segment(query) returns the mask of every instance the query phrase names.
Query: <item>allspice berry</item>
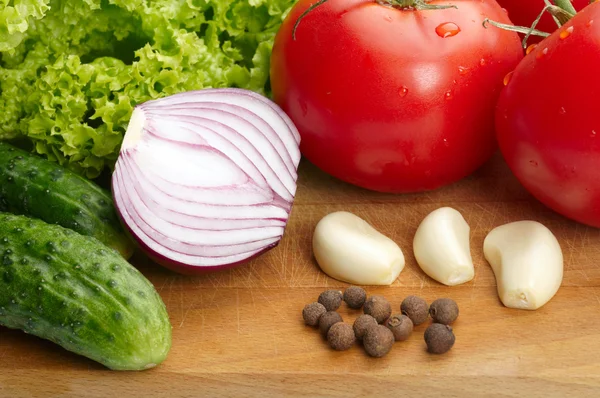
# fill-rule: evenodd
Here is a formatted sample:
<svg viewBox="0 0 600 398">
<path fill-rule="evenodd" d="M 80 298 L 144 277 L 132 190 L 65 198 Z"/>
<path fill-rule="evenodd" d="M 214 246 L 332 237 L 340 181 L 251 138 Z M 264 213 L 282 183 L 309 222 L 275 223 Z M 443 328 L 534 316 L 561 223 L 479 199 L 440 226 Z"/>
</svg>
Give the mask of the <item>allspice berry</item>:
<svg viewBox="0 0 600 398">
<path fill-rule="evenodd" d="M 327 334 L 327 340 L 331 348 L 338 351 L 344 351 L 349 349 L 353 346 L 356 341 L 356 339 L 353 328 L 350 324 L 339 322 L 331 326 Z"/>
<path fill-rule="evenodd" d="M 413 330 L 413 323 L 410 318 L 405 315 L 401 314 L 395 314 L 388 319 L 385 324 L 392 332 L 396 341 L 404 341 L 408 339 L 411 334 Z"/>
<path fill-rule="evenodd" d="M 363 312 L 374 317 L 377 321 L 380 324 L 390 317 L 392 310 L 391 306 L 387 299 L 379 295 L 375 295 L 368 298 L 365 303 L 363 308 Z"/>
<path fill-rule="evenodd" d="M 382 325 L 378 325 L 368 329 L 363 339 L 363 345 L 365 350 L 369 356 L 376 357 L 378 358 L 387 355 L 391 350 L 395 341 L 393 333 L 386 327 Z"/>
<path fill-rule="evenodd" d="M 320 317 L 319 322 L 319 329 L 322 336 L 326 337 L 329 330 L 333 325 L 339 322 L 342 322 L 343 320 L 340 314 L 334 311 L 328 311 Z"/>
<path fill-rule="evenodd" d="M 363 315 L 358 316 L 355 321 L 353 325 L 354 334 L 358 340 L 362 340 L 368 329 L 372 327 L 378 326 L 376 319 L 370 315 L 366 314 L 361 314 Z"/>
<path fill-rule="evenodd" d="M 343 299 L 349 307 L 353 309 L 357 309 L 361 308 L 364 304 L 366 300 L 367 295 L 366 291 L 362 288 L 355 286 L 351 286 L 345 290 L 343 295 Z"/>
<path fill-rule="evenodd" d="M 318 298 L 318 302 L 322 304 L 326 309 L 328 311 L 336 311 L 341 305 L 343 296 L 341 291 L 337 290 L 326 290 L 320 294 Z"/>
<path fill-rule="evenodd" d="M 445 353 L 451 349 L 455 342 L 455 336 L 451 327 L 450 326 L 437 323 L 433 323 L 425 330 L 424 337 L 429 352 L 435 354 L 441 354 Z"/>
<path fill-rule="evenodd" d="M 423 323 L 427 320 L 429 307 L 426 301 L 420 297 L 414 296 L 409 296 L 404 299 L 401 305 L 401 312 L 410 318 L 415 326 Z"/>
<path fill-rule="evenodd" d="M 433 321 L 433 322 L 448 325 L 452 324 L 457 318 L 459 314 L 459 310 L 458 306 L 454 300 L 447 298 L 441 298 L 434 301 L 431 305 L 429 309 L 429 313 Z"/>
<path fill-rule="evenodd" d="M 302 314 L 306 325 L 313 326 L 318 326 L 320 317 L 327 312 L 324 306 L 317 302 L 313 302 L 315 303 L 307 304 L 304 308 Z"/>
</svg>

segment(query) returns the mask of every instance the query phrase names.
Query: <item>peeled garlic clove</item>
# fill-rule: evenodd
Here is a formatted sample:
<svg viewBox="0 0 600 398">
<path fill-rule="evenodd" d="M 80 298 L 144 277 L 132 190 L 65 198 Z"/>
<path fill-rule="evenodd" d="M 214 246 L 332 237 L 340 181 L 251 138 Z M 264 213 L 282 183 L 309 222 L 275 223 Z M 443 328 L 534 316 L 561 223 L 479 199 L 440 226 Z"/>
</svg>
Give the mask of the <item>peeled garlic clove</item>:
<svg viewBox="0 0 600 398">
<path fill-rule="evenodd" d="M 395 281 L 404 267 L 405 263 L 404 255 L 398 245 L 393 241 L 379 232 L 364 220 L 351 213 L 342 211 L 331 213 L 320 220 L 315 229 L 313 237 L 313 252 L 319 266 L 330 277 L 349 283 L 361 285 L 389 285 Z"/>
<path fill-rule="evenodd" d="M 422 221 L 415 235 L 413 242 L 414 255 L 421 269 L 429 276 L 440 283 L 450 286 L 458 285 L 472 280 L 474 276 L 474 268 L 470 250 L 470 244 L 469 240 L 470 228 L 460 212 L 450 207 L 443 207 L 432 212 Z"/>
<path fill-rule="evenodd" d="M 496 278 L 498 293 L 502 302 L 506 307 L 531 310 L 538 309 L 548 302 L 557 292 L 562 282 L 563 274 L 563 255 L 558 241 L 549 229 L 537 222 L 531 221 L 520 221 L 507 224 L 493 229 L 486 237 L 484 243 L 484 253 L 486 260 L 490 263 Z"/>
</svg>

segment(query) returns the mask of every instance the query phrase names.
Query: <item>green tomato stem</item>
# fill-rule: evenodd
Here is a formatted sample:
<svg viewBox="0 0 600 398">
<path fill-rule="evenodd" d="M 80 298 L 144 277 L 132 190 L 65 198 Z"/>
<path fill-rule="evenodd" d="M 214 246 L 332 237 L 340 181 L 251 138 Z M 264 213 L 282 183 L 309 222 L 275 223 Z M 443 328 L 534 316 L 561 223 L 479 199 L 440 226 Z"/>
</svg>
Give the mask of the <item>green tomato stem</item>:
<svg viewBox="0 0 600 398">
<path fill-rule="evenodd" d="M 459 9 L 454 5 L 436 5 L 428 4 L 429 0 L 375 0 L 378 4 L 404 10 L 439 10 L 452 8 Z M 296 39 L 296 32 L 301 21 L 310 13 L 314 10 L 328 1 L 329 0 L 319 0 L 306 9 L 298 18 L 295 23 L 293 28 L 292 35 L 294 42 Z"/>
<path fill-rule="evenodd" d="M 499 28 L 515 32 L 543 37 L 547 37 L 551 34 L 535 29 L 530 28 L 532 27 L 526 27 L 516 26 L 500 23 L 486 18 L 483 22 L 484 29 L 485 27 L 486 29 L 488 24 Z"/>
<path fill-rule="evenodd" d="M 428 4 L 428 0 L 378 0 L 379 3 L 385 5 L 390 5 L 393 7 L 405 10 L 439 10 L 453 8 L 457 9 L 456 5 L 436 5 Z"/>
<path fill-rule="evenodd" d="M 547 9 L 549 13 L 550 13 L 557 23 L 559 27 L 560 27 L 572 18 L 574 17 L 575 13 L 571 13 L 557 6 L 551 6 Z"/>
<path fill-rule="evenodd" d="M 546 6 L 543 10 L 547 10 L 547 7 L 553 6 L 556 7 L 550 0 L 544 0 L 544 2 Z M 558 18 L 553 15 L 550 13 L 557 26 L 561 28 L 562 24 L 558 19 Z M 543 12 L 542 13 L 543 15 Z"/>
<path fill-rule="evenodd" d="M 328 1 L 329 0 L 319 0 L 319 1 L 313 4 L 302 13 L 296 21 L 293 28 L 292 35 L 294 42 L 296 39 L 296 32 L 299 25 L 303 18 L 307 16 L 312 11 Z"/>
<path fill-rule="evenodd" d="M 530 37 L 543 16 L 548 10 L 549 8 L 554 7 L 556 7 L 548 4 L 547 4 L 540 13 L 533 23 L 529 29 L 522 42 L 522 46 L 523 48 L 527 48 L 527 42 Z M 555 21 L 558 25 L 559 27 L 561 26 L 558 20 L 554 17 Z M 549 4 L 548 0 L 545 1 Z"/>
<path fill-rule="evenodd" d="M 570 0 L 554 0 L 555 5 L 565 11 L 574 16 L 577 12 L 572 4 Z"/>
</svg>

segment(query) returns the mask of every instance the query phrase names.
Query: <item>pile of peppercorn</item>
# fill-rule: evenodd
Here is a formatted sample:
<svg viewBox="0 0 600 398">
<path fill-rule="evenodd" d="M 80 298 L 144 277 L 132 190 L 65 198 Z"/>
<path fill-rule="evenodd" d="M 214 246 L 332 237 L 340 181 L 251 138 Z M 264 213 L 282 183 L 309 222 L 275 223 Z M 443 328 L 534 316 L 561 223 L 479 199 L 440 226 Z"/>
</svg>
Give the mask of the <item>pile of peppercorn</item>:
<svg viewBox="0 0 600 398">
<path fill-rule="evenodd" d="M 392 314 L 392 307 L 388 300 L 379 295 L 374 295 L 367 298 L 366 290 L 352 285 L 343 292 L 336 290 L 327 290 L 319 295 L 317 302 L 306 305 L 303 310 L 303 317 L 306 325 L 318 327 L 322 335 L 333 349 L 340 351 L 346 350 L 352 347 L 356 341 L 361 341 L 366 353 L 373 357 L 382 357 L 388 354 L 392 349 L 394 342 L 407 340 L 413 330 L 413 326 L 422 324 L 431 316 L 433 323 L 425 330 L 424 337 L 428 352 L 436 354 L 442 354 L 450 350 L 455 342 L 455 336 L 450 325 L 457 319 L 459 312 L 456 302 L 448 298 L 437 299 L 430 305 L 422 298 L 415 296 L 407 296 L 401 304 L 399 314 Z M 364 314 L 358 316 L 353 325 L 344 322 L 338 311 L 343 301 L 352 309 L 363 309 Z"/>
</svg>

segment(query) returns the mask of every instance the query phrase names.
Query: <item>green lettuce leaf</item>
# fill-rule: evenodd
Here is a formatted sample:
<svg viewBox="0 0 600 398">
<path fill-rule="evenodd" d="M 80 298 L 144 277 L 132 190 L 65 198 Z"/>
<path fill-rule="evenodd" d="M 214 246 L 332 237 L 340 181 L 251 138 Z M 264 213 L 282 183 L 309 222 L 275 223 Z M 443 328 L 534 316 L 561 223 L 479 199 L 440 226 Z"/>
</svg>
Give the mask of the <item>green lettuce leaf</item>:
<svg viewBox="0 0 600 398">
<path fill-rule="evenodd" d="M 268 95 L 269 63 L 274 35 L 295 0 L 0 0 L 0 139 L 24 137 L 31 141 L 36 151 L 90 178 L 97 177 L 105 168 L 114 165 L 133 108 L 141 102 L 184 91 L 215 87 L 241 87 Z"/>
<path fill-rule="evenodd" d="M 23 40 L 29 27 L 29 23 L 30 19 L 40 19 L 45 15 L 49 8 L 49 0 L 0 0 L 0 52 L 4 52 L 13 51 Z"/>
</svg>

